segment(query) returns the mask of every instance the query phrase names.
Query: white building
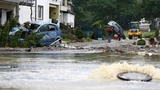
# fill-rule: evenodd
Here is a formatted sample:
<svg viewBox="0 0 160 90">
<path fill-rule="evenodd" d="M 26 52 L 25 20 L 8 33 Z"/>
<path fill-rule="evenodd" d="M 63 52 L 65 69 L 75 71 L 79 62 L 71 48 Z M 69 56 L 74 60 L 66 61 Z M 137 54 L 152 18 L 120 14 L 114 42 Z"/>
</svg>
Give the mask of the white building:
<svg viewBox="0 0 160 90">
<path fill-rule="evenodd" d="M 66 25 L 70 25 L 68 26 L 74 27 L 75 15 L 72 10 L 73 5 L 71 1 L 63 0 L 2 0 L 4 1 L 0 1 L 0 18 L 1 24 L 5 24 L 4 23 L 7 19 L 8 11 L 11 11 L 15 13 L 13 14 L 19 16 L 19 21 L 21 24 L 27 21 L 41 21 L 50 22 L 54 22 L 58 21 L 58 26 L 61 22 L 62 23 Z M 8 3 L 6 5 L 2 4 L 4 3 Z"/>
<path fill-rule="evenodd" d="M 20 14 L 19 19 L 20 23 L 24 23 L 24 22 L 33 20 L 34 21 L 39 21 L 54 22 L 58 21 L 58 26 L 60 22 L 65 24 L 67 25 L 71 25 L 69 26 L 74 27 L 74 21 L 75 17 L 74 13 L 70 13 L 71 11 L 71 4 L 67 4 L 70 3 L 66 0 L 36 0 L 28 2 L 26 2 L 30 0 L 23 0 L 24 3 L 20 3 L 19 9 L 20 7 L 19 16 Z M 31 6 L 29 6 L 30 5 L 32 5 L 33 4 L 32 8 Z M 32 9 L 32 14 L 31 11 L 31 7 Z M 29 2 L 30 4 L 28 5 L 28 4 Z"/>
<path fill-rule="evenodd" d="M 19 21 L 21 24 L 27 21 L 44 21 L 49 22 L 49 0 L 33 0 L 35 1 L 31 0 L 33 1 L 29 0 L 21 0 L 21 3 L 19 5 Z"/>
<path fill-rule="evenodd" d="M 61 4 L 60 7 L 61 5 L 60 12 L 60 22 L 61 22 L 66 25 L 68 25 L 72 27 L 76 26 L 75 25 L 75 13 L 73 12 L 73 8 L 74 6 L 71 1 L 66 2 L 68 1 L 66 0 L 61 0 Z"/>
<path fill-rule="evenodd" d="M 1 0 L 0 3 L 0 24 L 2 24 L 3 25 L 9 18 L 12 13 L 17 16 L 19 15 L 19 10 L 18 5 L 20 1 L 21 0 Z"/>
<path fill-rule="evenodd" d="M 160 28 L 160 18 L 156 18 L 154 21 L 155 25 L 155 28 Z"/>
</svg>

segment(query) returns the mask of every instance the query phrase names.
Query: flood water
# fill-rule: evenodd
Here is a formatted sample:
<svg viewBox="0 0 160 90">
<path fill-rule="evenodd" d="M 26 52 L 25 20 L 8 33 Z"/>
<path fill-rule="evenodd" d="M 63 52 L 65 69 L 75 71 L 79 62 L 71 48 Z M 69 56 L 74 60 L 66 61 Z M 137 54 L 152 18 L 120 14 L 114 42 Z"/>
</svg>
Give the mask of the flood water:
<svg viewBox="0 0 160 90">
<path fill-rule="evenodd" d="M 159 71 L 160 63 L 160 56 L 142 56 L 126 54 L 120 54 L 96 53 L 29 53 L 21 54 L 23 53 L 19 54 L 0 54 L 0 90 L 159 90 L 160 88 L 160 69 Z M 122 81 L 118 79 L 115 77 L 118 71 L 116 73 L 117 67 L 121 72 L 120 68 L 127 71 L 135 69 L 137 70 L 141 69 L 140 71 L 146 72 L 154 76 L 153 80 L 151 82 L 129 81 Z"/>
</svg>

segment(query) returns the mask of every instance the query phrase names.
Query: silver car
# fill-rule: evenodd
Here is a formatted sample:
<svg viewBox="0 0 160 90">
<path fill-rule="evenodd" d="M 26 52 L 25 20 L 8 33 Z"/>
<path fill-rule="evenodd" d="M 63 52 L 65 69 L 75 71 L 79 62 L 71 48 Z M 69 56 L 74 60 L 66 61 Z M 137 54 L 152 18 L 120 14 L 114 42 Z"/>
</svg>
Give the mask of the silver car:
<svg viewBox="0 0 160 90">
<path fill-rule="evenodd" d="M 123 32 L 123 30 L 121 26 L 117 23 L 115 21 L 111 21 L 107 24 L 113 27 L 113 29 L 117 35 L 123 38 L 124 40 L 126 38 Z"/>
</svg>

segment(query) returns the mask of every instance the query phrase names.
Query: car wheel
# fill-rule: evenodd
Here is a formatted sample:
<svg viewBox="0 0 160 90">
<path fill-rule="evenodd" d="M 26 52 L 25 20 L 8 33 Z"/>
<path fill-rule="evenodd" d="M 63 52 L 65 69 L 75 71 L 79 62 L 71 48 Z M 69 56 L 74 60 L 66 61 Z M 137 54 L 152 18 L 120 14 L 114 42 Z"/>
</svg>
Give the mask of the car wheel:
<svg viewBox="0 0 160 90">
<path fill-rule="evenodd" d="M 126 36 L 124 35 L 121 37 L 124 39 L 126 39 Z"/>
<path fill-rule="evenodd" d="M 141 38 L 143 36 L 139 35 L 138 38 Z"/>
<path fill-rule="evenodd" d="M 55 47 L 60 47 L 61 41 L 62 40 L 56 39 L 59 40 L 55 43 Z"/>
<path fill-rule="evenodd" d="M 129 36 L 129 39 L 132 39 L 132 36 Z"/>
</svg>

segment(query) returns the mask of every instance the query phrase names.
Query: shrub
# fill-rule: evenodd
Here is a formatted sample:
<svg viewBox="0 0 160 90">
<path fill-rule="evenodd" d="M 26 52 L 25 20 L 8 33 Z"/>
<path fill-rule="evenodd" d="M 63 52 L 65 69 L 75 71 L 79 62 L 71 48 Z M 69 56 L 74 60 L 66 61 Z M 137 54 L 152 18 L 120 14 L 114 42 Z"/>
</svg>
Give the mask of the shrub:
<svg viewBox="0 0 160 90">
<path fill-rule="evenodd" d="M 9 21 L 8 21 L 10 25 L 9 30 L 10 30 L 14 27 L 16 27 L 19 22 L 18 23 L 18 18 L 12 14 L 10 17 Z"/>
<path fill-rule="evenodd" d="M 38 45 L 39 45 L 39 41 L 43 38 L 44 34 L 36 35 L 38 33 L 32 33 L 28 35 L 27 35 L 22 42 L 19 42 L 18 46 L 21 47 L 29 47 L 33 46 L 34 47 Z"/>
<path fill-rule="evenodd" d="M 64 41 L 69 41 L 69 36 L 67 34 L 63 34 L 63 36 L 62 37 Z"/>
<path fill-rule="evenodd" d="M 11 29 L 17 25 L 18 21 L 17 17 L 15 17 L 12 15 L 11 15 L 9 20 L 5 22 L 4 26 L 1 25 L 0 28 L 1 28 L 0 33 L 0 47 L 4 47 L 9 46 L 13 44 L 11 44 L 9 45 L 8 40 L 8 36 Z M 13 46 L 15 45 L 14 43 Z M 15 41 L 15 43 L 16 43 L 16 42 Z"/>
<path fill-rule="evenodd" d="M 17 31 L 13 37 L 12 35 L 12 37 L 9 41 L 9 45 L 7 46 L 12 47 L 17 47 L 19 43 L 18 40 L 21 36 L 22 32 L 22 30 L 18 31 Z"/>
<path fill-rule="evenodd" d="M 0 46 L 3 47 L 7 46 L 8 44 L 8 37 L 10 29 L 10 23 L 7 21 L 5 24 L 4 29 L 3 27 L 1 31 L 0 29 Z"/>
<path fill-rule="evenodd" d="M 77 38 L 80 39 L 84 38 L 84 34 L 83 31 L 79 30 L 78 31 L 77 29 L 75 33 Z"/>
<path fill-rule="evenodd" d="M 137 45 L 146 45 L 146 41 L 142 39 L 141 39 L 137 41 Z"/>
</svg>

